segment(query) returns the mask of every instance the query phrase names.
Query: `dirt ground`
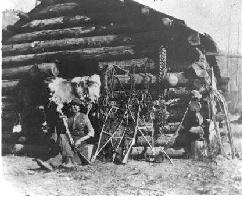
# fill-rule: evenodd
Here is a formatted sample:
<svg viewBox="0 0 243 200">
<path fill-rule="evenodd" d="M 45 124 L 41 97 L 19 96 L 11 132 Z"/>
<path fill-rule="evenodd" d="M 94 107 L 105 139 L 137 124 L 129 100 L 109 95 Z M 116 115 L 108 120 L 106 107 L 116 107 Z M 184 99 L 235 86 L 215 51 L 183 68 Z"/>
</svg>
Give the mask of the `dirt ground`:
<svg viewBox="0 0 243 200">
<path fill-rule="evenodd" d="M 175 165 L 174 167 L 167 161 L 160 163 L 150 163 L 143 161 L 129 161 L 127 165 L 116 165 L 112 163 L 103 163 L 97 160 L 94 164 L 87 166 L 81 166 L 72 171 L 67 171 L 63 169 L 58 170 L 48 173 L 40 169 L 32 159 L 27 157 L 11 156 L 3 156 L 3 170 L 4 178 L 11 183 L 15 189 L 25 195 L 116 195 L 154 195 L 177 194 L 241 194 L 242 190 L 241 185 L 241 169 L 242 165 L 241 160 L 227 160 L 219 155 L 215 162 L 203 161 L 205 162 L 194 161 L 190 159 L 179 159 L 173 160 Z"/>
<path fill-rule="evenodd" d="M 115 165 L 114 163 L 97 161 L 91 165 L 87 166 L 78 166 L 76 170 L 70 171 L 59 169 L 48 173 L 40 169 L 36 163 L 29 157 L 9 155 L 2 157 L 3 172 L 3 176 L 16 190 L 24 195 L 71 195 L 75 196 L 80 195 L 143 195 L 188 194 L 219 194 L 221 195 L 226 194 L 230 195 L 237 194 L 242 194 L 242 176 L 241 172 L 242 166 L 242 154 L 241 145 L 242 138 L 241 125 L 234 125 L 232 128 L 234 135 L 235 146 L 240 154 L 241 159 L 228 160 L 219 155 L 214 161 L 209 160 L 201 161 L 195 161 L 191 159 L 173 159 L 174 167 L 167 159 L 160 163 L 152 163 L 141 161 L 130 160 L 126 165 Z M 226 145 L 226 151 L 230 153 L 230 147 Z"/>
</svg>

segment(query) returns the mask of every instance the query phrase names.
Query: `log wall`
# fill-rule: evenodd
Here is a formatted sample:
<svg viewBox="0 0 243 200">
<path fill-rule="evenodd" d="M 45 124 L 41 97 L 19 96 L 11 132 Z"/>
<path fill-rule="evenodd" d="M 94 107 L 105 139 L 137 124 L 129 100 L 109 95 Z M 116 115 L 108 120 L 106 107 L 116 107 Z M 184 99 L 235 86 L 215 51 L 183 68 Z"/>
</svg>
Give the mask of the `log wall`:
<svg viewBox="0 0 243 200">
<path fill-rule="evenodd" d="M 177 46 L 181 47 L 182 51 L 176 51 L 174 63 L 180 66 L 180 71 L 170 71 L 161 83 L 160 87 L 168 89 L 167 98 L 172 99 L 176 98 L 187 99 L 190 95 L 190 88 L 192 80 L 185 76 L 184 71 L 191 63 L 192 57 L 188 57 L 181 59 L 183 51 L 190 52 L 192 47 L 188 47 L 187 39 L 192 34 L 197 33 L 185 25 L 183 21 L 151 9 L 146 13 L 142 12 L 143 6 L 133 1 L 107 0 L 54 0 L 52 1 L 44 1 L 30 12 L 25 18 L 21 18 L 10 30 L 12 36 L 3 40 L 2 55 L 2 73 L 3 112 L 2 119 L 4 132 L 10 132 L 16 117 L 14 110 L 15 106 L 13 102 L 14 90 L 19 80 L 27 74 L 32 65 L 37 64 L 39 68 L 45 75 L 47 84 L 49 78 L 53 77 L 53 71 L 59 71 L 55 62 L 57 58 L 60 62 L 71 63 L 64 66 L 66 71 L 87 68 L 92 68 L 95 66 L 82 66 L 83 61 L 91 60 L 98 63 L 100 72 L 104 72 L 107 67 L 112 67 L 116 66 L 121 69 L 120 73 L 116 74 L 115 90 L 120 91 L 119 85 L 120 81 L 128 90 L 130 87 L 130 76 L 127 74 L 135 68 L 136 73 L 134 77 L 137 89 L 143 89 L 144 83 L 149 82 L 152 89 L 157 87 L 158 71 L 159 66 L 158 59 L 159 46 L 163 45 L 171 50 Z M 170 121 L 174 123 L 179 122 L 182 118 L 186 107 L 184 103 L 177 106 L 184 109 L 170 108 Z M 163 25 L 162 18 L 169 18 L 175 21 L 174 30 Z M 72 60 L 79 64 L 75 69 L 71 69 Z M 177 79 L 176 84 L 170 82 L 170 76 Z M 175 132 L 175 128 L 168 128 L 167 133 Z M 166 64 L 170 67 L 170 63 Z"/>
</svg>

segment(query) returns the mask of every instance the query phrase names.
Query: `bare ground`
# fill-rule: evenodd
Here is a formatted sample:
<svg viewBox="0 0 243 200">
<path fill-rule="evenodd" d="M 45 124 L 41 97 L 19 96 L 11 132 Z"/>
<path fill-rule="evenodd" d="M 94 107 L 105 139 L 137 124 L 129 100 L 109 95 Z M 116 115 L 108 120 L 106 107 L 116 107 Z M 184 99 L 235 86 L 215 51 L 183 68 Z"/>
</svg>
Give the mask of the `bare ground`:
<svg viewBox="0 0 243 200">
<path fill-rule="evenodd" d="M 237 194 L 242 194 L 242 176 L 241 172 L 242 166 L 242 159 L 227 160 L 220 155 L 213 161 L 209 160 L 201 161 L 196 161 L 189 159 L 173 159 L 175 166 L 171 165 L 167 159 L 160 163 L 152 163 L 141 161 L 130 160 L 126 165 L 116 165 L 110 162 L 105 163 L 100 161 L 97 161 L 91 165 L 87 166 L 78 166 L 76 170 L 70 171 L 59 169 L 48 173 L 40 169 L 36 163 L 29 157 L 9 155 L 2 157 L 3 171 L 4 178 L 13 185 L 16 190 L 25 195 L 118 195 L 154 195 L 177 194 L 226 194 L 230 195 Z M 232 129 L 236 148 L 242 158 L 242 151 L 241 147 L 242 137 L 242 126 L 237 124 L 233 124 Z M 230 147 L 226 143 L 225 148 L 226 152 L 230 152 Z"/>
<path fill-rule="evenodd" d="M 73 171 L 67 171 L 61 169 L 48 173 L 40 169 L 32 159 L 27 157 L 11 156 L 3 156 L 3 173 L 6 180 L 12 183 L 17 190 L 25 195 L 153 195 L 176 194 L 241 194 L 241 169 L 242 165 L 241 160 L 227 160 L 219 156 L 215 162 L 203 161 L 205 162 L 181 159 L 174 160 L 175 166 L 173 166 L 167 161 L 160 163 L 150 163 L 143 161 L 129 161 L 127 165 L 116 165 L 112 163 L 103 163 L 98 161 L 89 166 L 81 166 Z"/>
</svg>

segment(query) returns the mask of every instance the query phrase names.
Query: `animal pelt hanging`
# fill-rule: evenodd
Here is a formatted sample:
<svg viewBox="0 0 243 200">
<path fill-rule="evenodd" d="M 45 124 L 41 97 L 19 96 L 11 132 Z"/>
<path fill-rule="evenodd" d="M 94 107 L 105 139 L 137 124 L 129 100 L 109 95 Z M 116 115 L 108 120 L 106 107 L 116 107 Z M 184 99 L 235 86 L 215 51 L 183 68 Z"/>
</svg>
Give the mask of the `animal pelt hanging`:
<svg viewBox="0 0 243 200">
<path fill-rule="evenodd" d="M 82 104 L 92 103 L 97 101 L 100 95 L 100 88 L 101 84 L 100 80 L 100 76 L 95 74 L 96 75 L 80 77 L 76 77 L 71 80 L 67 80 L 62 78 L 57 77 L 49 84 L 49 88 L 51 92 L 52 97 L 50 99 L 58 104 L 70 103 L 71 101 L 76 102 Z"/>
</svg>

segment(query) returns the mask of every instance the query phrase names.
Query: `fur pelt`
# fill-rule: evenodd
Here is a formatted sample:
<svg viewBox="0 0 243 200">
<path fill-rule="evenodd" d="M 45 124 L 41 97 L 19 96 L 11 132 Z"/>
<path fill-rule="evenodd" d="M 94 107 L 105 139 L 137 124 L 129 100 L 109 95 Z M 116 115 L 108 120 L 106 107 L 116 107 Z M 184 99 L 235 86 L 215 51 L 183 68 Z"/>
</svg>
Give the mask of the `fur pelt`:
<svg viewBox="0 0 243 200">
<path fill-rule="evenodd" d="M 74 100 L 78 98 L 81 102 L 93 102 L 97 101 L 100 96 L 100 88 L 101 84 L 100 80 L 100 76 L 95 74 L 96 75 L 80 77 L 76 77 L 71 80 L 67 80 L 62 78 L 57 77 L 49 84 L 49 88 L 52 94 L 51 100 L 55 101 L 54 102 L 63 104 L 65 103 L 69 103 Z"/>
</svg>

